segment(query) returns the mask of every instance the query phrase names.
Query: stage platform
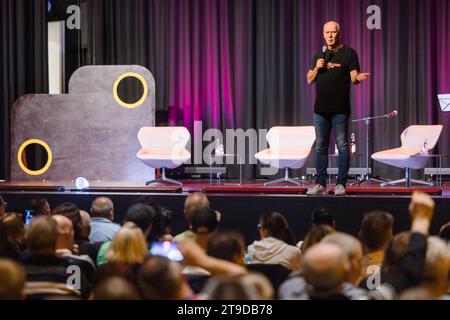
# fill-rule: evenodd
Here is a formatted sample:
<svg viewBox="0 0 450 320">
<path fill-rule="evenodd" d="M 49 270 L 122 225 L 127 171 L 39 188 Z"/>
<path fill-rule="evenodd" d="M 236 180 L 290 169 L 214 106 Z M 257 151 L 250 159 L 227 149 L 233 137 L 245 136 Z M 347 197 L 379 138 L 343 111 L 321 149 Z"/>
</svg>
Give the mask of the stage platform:
<svg viewBox="0 0 450 320">
<path fill-rule="evenodd" d="M 263 180 L 246 181 L 241 184 L 226 181 L 220 184 L 212 183 L 208 180 L 183 180 L 183 186 L 169 185 L 165 186 L 157 185 L 145 186 L 145 182 L 91 182 L 90 187 L 84 190 L 77 190 L 73 181 L 59 182 L 0 182 L 0 193 L 8 204 L 8 210 L 23 212 L 28 201 L 36 197 L 46 197 L 53 207 L 60 203 L 68 201 L 76 203 L 80 208 L 88 211 L 93 198 L 101 195 L 108 196 L 114 201 L 116 210 L 116 221 L 121 222 L 128 206 L 139 196 L 148 195 L 153 197 L 157 202 L 171 210 L 173 214 L 173 231 L 174 235 L 187 227 L 182 213 L 184 200 L 189 193 L 199 191 L 207 193 L 213 208 L 222 212 L 223 219 L 221 225 L 221 229 L 239 229 L 246 237 L 246 241 L 250 242 L 258 237 L 257 227 L 259 216 L 267 211 L 277 211 L 286 215 L 297 238 L 302 239 L 310 227 L 310 216 L 313 209 L 319 206 L 326 206 L 334 211 L 338 229 L 356 235 L 364 213 L 376 209 L 386 210 L 395 216 L 395 232 L 409 229 L 408 205 L 411 193 L 416 189 L 432 195 L 436 203 L 436 213 L 432 226 L 432 233 L 437 233 L 441 225 L 450 220 L 450 184 L 446 183 L 438 187 L 415 187 L 411 188 L 393 187 L 380 188 L 378 184 L 365 184 L 347 189 L 348 195 L 343 197 L 332 196 L 333 184 L 328 189 L 329 195 L 320 197 L 312 197 L 304 195 L 311 184 L 296 186 L 287 184 L 265 187 Z"/>
</svg>

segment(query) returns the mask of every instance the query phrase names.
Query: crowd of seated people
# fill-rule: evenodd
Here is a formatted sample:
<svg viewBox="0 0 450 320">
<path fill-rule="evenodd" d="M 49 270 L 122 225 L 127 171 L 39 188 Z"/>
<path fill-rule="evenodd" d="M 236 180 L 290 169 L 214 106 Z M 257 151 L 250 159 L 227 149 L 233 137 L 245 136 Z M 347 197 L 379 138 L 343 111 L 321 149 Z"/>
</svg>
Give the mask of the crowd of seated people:
<svg viewBox="0 0 450 320">
<path fill-rule="evenodd" d="M 268 300 L 272 299 L 293 300 L 342 300 L 449 299 L 450 253 L 449 239 L 450 222 L 441 227 L 437 237 L 429 234 L 435 204 L 431 197 L 422 193 L 413 193 L 409 208 L 411 226 L 409 230 L 394 235 L 394 217 L 386 211 L 372 211 L 364 215 L 357 237 L 339 231 L 332 210 L 319 207 L 312 212 L 310 229 L 300 242 L 296 240 L 286 217 L 277 212 L 262 213 L 258 221 L 259 239 L 249 239 L 251 244 L 247 247 L 244 237 L 238 230 L 221 230 L 222 213 L 217 211 L 204 193 L 194 192 L 185 199 L 184 213 L 188 228 L 185 232 L 172 236 L 171 210 L 161 207 L 154 198 L 147 196 L 137 198 L 128 209 L 121 224 L 115 222 L 114 202 L 106 197 L 95 198 L 88 211 L 81 210 L 75 203 L 62 203 L 52 209 L 45 199 L 35 199 L 28 204 L 37 213 L 27 226 L 22 214 L 8 211 L 6 202 L 0 196 L 0 299 L 26 299 L 31 300 L 54 299 L 129 300 L 147 299 L 158 300 L 197 300 L 201 299 L 226 300 Z M 183 256 L 181 262 L 151 253 L 152 243 L 174 242 Z"/>
</svg>

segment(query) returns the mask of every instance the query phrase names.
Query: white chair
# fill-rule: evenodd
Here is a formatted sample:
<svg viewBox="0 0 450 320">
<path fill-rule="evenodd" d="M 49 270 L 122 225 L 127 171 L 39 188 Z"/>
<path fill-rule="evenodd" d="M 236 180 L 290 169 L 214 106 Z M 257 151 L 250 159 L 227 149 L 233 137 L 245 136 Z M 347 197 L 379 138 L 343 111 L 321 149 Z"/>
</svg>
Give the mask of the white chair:
<svg viewBox="0 0 450 320">
<path fill-rule="evenodd" d="M 162 170 L 161 178 L 146 182 L 146 185 L 159 182 L 164 182 L 173 183 L 179 185 L 183 184 L 180 182 L 166 177 L 166 168 L 171 169 L 175 168 L 188 161 L 191 157 L 190 152 L 185 148 L 190 139 L 189 131 L 184 127 L 142 127 L 138 133 L 138 138 L 142 148 L 137 152 L 136 156 L 147 165 L 153 168 L 161 168 Z"/>
<path fill-rule="evenodd" d="M 255 154 L 255 158 L 264 164 L 266 164 L 276 168 L 284 168 L 285 174 L 284 178 L 268 182 L 264 184 L 266 186 L 286 182 L 298 185 L 302 182 L 289 178 L 288 168 L 299 169 L 304 165 L 310 153 L 316 138 L 315 134 L 315 130 L 313 126 L 298 126 L 284 127 L 278 126 L 270 129 L 266 136 L 269 145 L 269 149 L 264 150 Z"/>
<path fill-rule="evenodd" d="M 434 184 L 423 181 L 411 179 L 411 169 L 423 169 L 430 157 L 427 153 L 434 148 L 440 136 L 442 129 L 442 125 L 412 125 L 405 129 L 401 135 L 401 142 L 402 144 L 400 148 L 386 150 L 372 154 L 372 159 L 396 167 L 405 169 L 405 178 L 393 181 L 382 183 L 381 186 L 393 185 L 401 183 L 405 183 L 408 188 L 413 183 L 431 186 Z M 427 152 L 423 152 L 426 147 Z"/>
</svg>

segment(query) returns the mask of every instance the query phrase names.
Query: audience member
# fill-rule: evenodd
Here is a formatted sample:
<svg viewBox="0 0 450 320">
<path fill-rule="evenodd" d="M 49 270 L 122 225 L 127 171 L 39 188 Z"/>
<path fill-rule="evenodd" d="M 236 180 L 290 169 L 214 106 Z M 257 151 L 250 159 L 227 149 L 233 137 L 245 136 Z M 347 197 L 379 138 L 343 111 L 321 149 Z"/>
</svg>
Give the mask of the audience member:
<svg viewBox="0 0 450 320">
<path fill-rule="evenodd" d="M 25 232 L 24 223 L 21 215 L 16 213 L 5 213 L 0 219 L 0 257 L 7 257 L 18 261 L 20 254 L 24 248 L 25 244 Z"/>
<path fill-rule="evenodd" d="M 133 265 L 138 265 L 142 263 L 148 252 L 148 246 L 145 240 L 144 235 L 141 229 L 131 222 L 127 222 L 114 236 L 106 253 L 106 258 L 108 262 L 117 263 L 123 263 Z"/>
<path fill-rule="evenodd" d="M 244 266 L 245 264 L 245 244 L 243 236 L 239 232 L 235 231 L 221 231 L 211 236 L 207 241 L 206 248 L 206 252 L 209 256 L 228 261 Z"/>
<path fill-rule="evenodd" d="M 310 299 L 315 300 L 349 300 L 348 296 L 344 294 L 344 283 L 348 279 L 351 267 L 346 253 L 339 245 L 327 242 L 322 242 L 315 245 L 308 250 L 303 257 L 302 264 L 303 275 L 306 280 L 312 287 L 310 294 Z"/>
<path fill-rule="evenodd" d="M 93 288 L 92 300 L 140 300 L 140 296 L 136 288 L 130 282 L 123 278 L 117 276 L 113 276 L 103 280 L 103 281 Z"/>
<path fill-rule="evenodd" d="M 154 208 L 155 212 L 154 220 L 152 226 L 151 232 L 147 238 L 149 243 L 156 241 L 162 241 L 160 242 L 169 241 L 173 241 L 173 236 L 171 235 L 172 221 L 172 212 L 166 208 L 160 205 L 155 201 L 153 197 L 147 196 L 141 196 L 134 201 L 133 204 L 137 204 L 140 203 L 145 204 Z"/>
<path fill-rule="evenodd" d="M 448 244 L 450 248 L 450 220 L 449 222 L 442 226 L 439 232 L 439 236 L 445 241 L 448 243 Z"/>
<path fill-rule="evenodd" d="M 181 272 L 182 268 L 177 262 L 172 261 L 165 257 L 159 256 L 148 256 L 144 261 L 139 272 L 139 282 L 144 298 L 150 300 L 193 300 L 197 299 Z"/>
<path fill-rule="evenodd" d="M 330 226 L 326 224 L 319 224 L 317 225 L 313 225 L 306 235 L 300 246 L 298 245 L 300 248 L 303 255 L 309 248 L 318 243 L 327 235 L 336 231 Z"/>
<path fill-rule="evenodd" d="M 327 208 L 323 207 L 319 207 L 315 209 L 314 209 L 312 213 L 312 217 L 311 217 L 313 225 L 317 226 L 320 225 L 327 225 L 333 228 L 334 229 L 336 229 L 335 224 L 335 220 L 332 209 Z"/>
<path fill-rule="evenodd" d="M 89 240 L 91 243 L 111 241 L 113 237 L 120 228 L 120 225 L 113 222 L 114 218 L 114 207 L 113 203 L 111 199 L 107 197 L 98 197 L 92 202 L 90 212 L 91 216 Z"/>
<path fill-rule="evenodd" d="M 43 198 L 35 198 L 30 201 L 29 205 L 29 209 L 33 210 L 34 214 L 34 216 L 46 215 L 50 215 L 51 213 L 51 209 L 47 199 Z"/>
<path fill-rule="evenodd" d="M 361 239 L 363 246 L 364 256 L 362 259 L 362 271 L 364 277 L 370 275 L 369 268 L 374 266 L 381 267 L 384 257 L 384 253 L 390 240 L 392 239 L 393 233 L 393 227 L 394 219 L 392 215 L 384 211 L 378 210 L 380 211 L 373 211 L 365 215 L 360 228 L 359 237 Z"/>
<path fill-rule="evenodd" d="M 156 214 L 154 207 L 142 203 L 138 203 L 133 205 L 128 209 L 124 219 L 124 223 L 131 222 L 141 229 L 148 244 L 149 242 L 149 236 L 151 232 L 154 218 Z M 99 266 L 108 262 L 105 256 L 107 250 L 111 242 L 105 242 L 100 248 L 97 258 L 97 265 Z"/>
<path fill-rule="evenodd" d="M 299 248 L 295 246 L 295 241 L 292 232 L 289 227 L 288 223 L 284 216 L 279 213 L 273 212 L 262 215 L 258 226 L 261 239 L 260 241 L 254 241 L 253 244 L 248 247 L 248 263 L 280 264 L 289 269 L 294 270 L 299 270 L 300 266 L 301 252 Z"/>
<path fill-rule="evenodd" d="M 26 230 L 26 241 L 28 253 L 21 257 L 21 261 L 25 268 L 27 280 L 26 290 L 28 295 L 38 298 L 43 298 L 51 292 L 57 292 L 63 294 L 79 295 L 81 293 L 79 289 L 86 289 L 87 287 L 81 280 L 80 283 L 81 288 L 68 288 L 67 283 L 69 275 L 67 271 L 70 264 L 67 260 L 56 256 L 56 247 L 58 236 L 58 229 L 57 222 L 49 216 L 38 216 L 31 221 Z"/>
<path fill-rule="evenodd" d="M 25 294 L 24 290 L 25 284 L 25 274 L 24 270 L 22 266 L 16 262 L 10 259 L 0 258 L 0 300 L 20 300 L 25 298 Z"/>
<path fill-rule="evenodd" d="M 66 217 L 71 221 L 73 226 L 74 232 L 75 243 L 78 245 L 83 243 L 82 234 L 82 224 L 80 212 L 79 208 L 75 204 L 70 202 L 66 202 L 59 205 L 52 210 L 52 215 L 62 215 Z"/>
<path fill-rule="evenodd" d="M 7 204 L 4 200 L 2 196 L 0 196 L 0 219 L 5 213 L 7 208 Z"/>
<path fill-rule="evenodd" d="M 432 236 L 427 239 L 427 248 L 424 271 L 420 285 L 424 288 L 428 289 L 434 299 L 439 299 L 446 295 L 447 295 L 449 286 L 450 266 L 450 250 L 447 244 L 441 239 L 438 237 Z"/>
<path fill-rule="evenodd" d="M 219 227 L 220 219 L 220 213 L 209 208 L 201 208 L 196 210 L 192 213 L 191 222 L 192 223 L 191 228 L 192 232 L 194 232 L 196 236 L 195 239 L 196 243 L 206 251 L 206 244 L 208 240 L 212 235 L 216 233 Z"/>
<path fill-rule="evenodd" d="M 194 192 L 189 195 L 186 199 L 184 205 L 184 214 L 185 218 L 188 223 L 188 230 L 185 231 L 179 234 L 174 237 L 174 241 L 191 240 L 195 240 L 196 236 L 192 229 L 192 216 L 193 212 L 199 209 L 205 208 L 209 208 L 210 206 L 209 200 L 205 194 L 201 192 Z"/>
<path fill-rule="evenodd" d="M 204 290 L 202 291 L 202 295 L 208 300 L 262 300 L 260 293 L 255 286 L 251 285 L 246 281 L 245 282 L 241 276 L 233 277 L 215 277 L 210 279 L 205 286 Z"/>
</svg>

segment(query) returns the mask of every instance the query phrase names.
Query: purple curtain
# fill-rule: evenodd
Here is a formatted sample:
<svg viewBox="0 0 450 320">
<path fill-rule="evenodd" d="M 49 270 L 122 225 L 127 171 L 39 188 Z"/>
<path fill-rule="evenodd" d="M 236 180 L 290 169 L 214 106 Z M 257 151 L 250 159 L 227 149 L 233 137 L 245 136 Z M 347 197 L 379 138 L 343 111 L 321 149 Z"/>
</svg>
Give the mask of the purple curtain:
<svg viewBox="0 0 450 320">
<path fill-rule="evenodd" d="M 192 130 L 194 120 L 203 121 L 204 128 L 243 128 L 267 129 L 275 125 L 311 125 L 313 116 L 314 87 L 306 85 L 305 76 L 311 65 L 313 53 L 322 46 L 322 26 L 327 20 L 334 19 L 340 23 L 344 42 L 358 51 L 362 71 L 371 72 L 370 80 L 352 89 L 353 118 L 383 114 L 395 109 L 400 112 L 397 118 L 376 120 L 370 128 L 370 152 L 400 146 L 400 133 L 410 124 L 444 124 L 444 129 L 436 151 L 443 154 L 450 151 L 448 142 L 450 115 L 439 112 L 437 93 L 450 93 L 450 22 L 450 2 L 446 0 L 215 0 L 94 0 L 90 6 L 90 35 L 89 50 L 94 64 L 142 64 L 151 70 L 156 79 L 158 120 L 160 124 L 183 125 Z M 381 9 L 381 30 L 369 30 L 365 24 L 369 16 L 366 12 L 368 5 L 378 5 Z M 365 151 L 364 124 L 352 125 L 351 130 L 356 133 L 358 150 L 361 154 Z M 397 177 L 401 172 L 384 165 L 374 164 L 376 174 L 388 177 Z M 450 164 L 445 158 L 444 166 Z"/>
</svg>

